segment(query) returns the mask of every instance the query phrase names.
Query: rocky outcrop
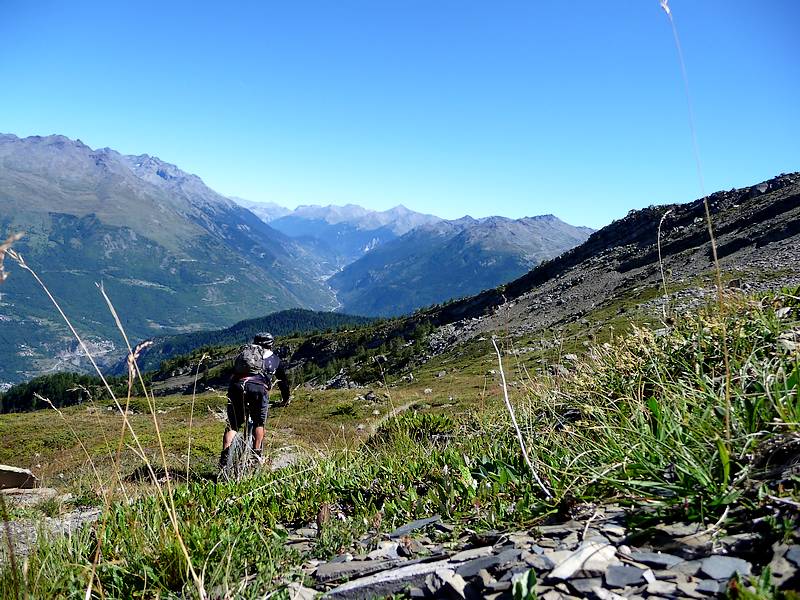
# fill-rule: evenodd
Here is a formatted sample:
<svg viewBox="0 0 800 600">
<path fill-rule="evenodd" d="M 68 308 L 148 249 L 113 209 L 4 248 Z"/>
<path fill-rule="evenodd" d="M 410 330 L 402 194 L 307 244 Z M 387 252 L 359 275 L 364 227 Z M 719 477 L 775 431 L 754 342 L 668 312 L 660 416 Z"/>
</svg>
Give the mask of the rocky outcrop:
<svg viewBox="0 0 800 600">
<path fill-rule="evenodd" d="M 379 538 L 367 535 L 361 542 L 362 552 L 342 554 L 329 561 L 308 561 L 304 572 L 315 582 L 314 589 L 304 588 L 306 594 L 321 593 L 327 598 L 344 599 L 372 598 L 399 594 L 412 598 L 511 598 L 514 586 L 532 583 L 539 598 L 548 600 L 640 598 L 700 598 L 721 596 L 735 575 L 744 583 L 769 566 L 774 584 L 782 589 L 796 589 L 800 584 L 800 540 L 773 543 L 752 530 L 733 533 L 695 523 L 662 523 L 643 529 L 628 528 L 626 511 L 617 505 L 584 507 L 580 515 L 572 520 L 522 531 L 474 533 L 468 532 L 453 541 L 454 527 L 442 521 L 438 515 L 410 523 Z M 312 548 L 317 532 L 314 526 L 293 531 L 288 540 L 289 546 L 303 552 Z"/>
<path fill-rule="evenodd" d="M 13 488 L 32 488 L 37 484 L 37 479 L 30 470 L 6 465 L 0 465 L 0 489 Z"/>
</svg>

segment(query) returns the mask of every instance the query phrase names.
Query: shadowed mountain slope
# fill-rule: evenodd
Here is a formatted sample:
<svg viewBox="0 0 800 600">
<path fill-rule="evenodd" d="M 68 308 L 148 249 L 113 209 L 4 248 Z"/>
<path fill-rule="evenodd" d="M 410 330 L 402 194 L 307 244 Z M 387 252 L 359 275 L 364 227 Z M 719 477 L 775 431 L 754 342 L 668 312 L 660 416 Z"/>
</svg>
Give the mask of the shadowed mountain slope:
<svg viewBox="0 0 800 600">
<path fill-rule="evenodd" d="M 102 280 L 132 338 L 150 337 L 155 333 L 222 326 L 243 318 L 291 307 L 330 309 L 336 305 L 332 292 L 320 279 L 320 267 L 316 257 L 301 245 L 273 229 L 250 212 L 206 187 L 201 179 L 149 155 L 124 156 L 108 148 L 97 150 L 62 136 L 21 138 L 0 134 L 0 232 L 25 231 L 27 236 L 16 246 L 59 299 L 102 355 L 117 348 L 120 339 L 93 283 Z M 49 302 L 27 273 L 16 270 L 3 287 L 0 313 L 3 323 L 0 381 L 17 380 L 47 369 L 72 366 L 78 359 L 66 328 L 55 320 Z"/>
</svg>

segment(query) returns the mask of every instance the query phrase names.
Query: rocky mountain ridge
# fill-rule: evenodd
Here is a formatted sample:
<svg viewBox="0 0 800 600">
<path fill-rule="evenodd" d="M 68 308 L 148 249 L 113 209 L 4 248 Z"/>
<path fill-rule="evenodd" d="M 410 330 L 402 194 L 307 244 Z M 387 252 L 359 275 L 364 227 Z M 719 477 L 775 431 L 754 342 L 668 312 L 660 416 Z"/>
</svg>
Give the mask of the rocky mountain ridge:
<svg viewBox="0 0 800 600">
<path fill-rule="evenodd" d="M 248 316 L 258 316 L 283 308 L 331 309 L 336 306 L 334 294 L 320 278 L 321 266 L 308 249 L 273 229 L 250 212 L 206 187 L 200 178 L 151 156 L 124 156 L 108 148 L 96 150 L 62 136 L 20 138 L 0 135 L 0 231 L 26 231 L 26 235 L 16 246 L 59 299 L 90 341 L 101 343 L 119 338 L 93 283 L 103 281 L 132 338 L 144 338 L 156 333 L 227 325 Z M 65 326 L 53 319 L 50 303 L 27 274 L 18 272 L 5 283 L 0 308 L 3 319 L 3 358 L 0 362 L 0 380 L 17 380 L 54 367 L 53 357 L 72 350 L 75 345 Z"/>
<path fill-rule="evenodd" d="M 507 284 L 427 313 L 439 324 L 454 324 L 462 336 L 479 335 L 510 322 L 513 331 L 520 334 L 579 319 L 582 315 L 626 291 L 661 284 L 657 231 L 661 222 L 661 254 L 668 285 L 686 285 L 699 275 L 712 275 L 714 265 L 702 198 L 688 203 L 657 206 L 635 211 L 592 234 L 586 242 L 556 258 L 543 263 L 521 277 Z M 751 186 L 711 194 L 708 199 L 721 270 L 734 275 L 735 283 L 769 282 L 773 285 L 792 285 L 800 275 L 800 173 L 790 173 Z"/>
</svg>

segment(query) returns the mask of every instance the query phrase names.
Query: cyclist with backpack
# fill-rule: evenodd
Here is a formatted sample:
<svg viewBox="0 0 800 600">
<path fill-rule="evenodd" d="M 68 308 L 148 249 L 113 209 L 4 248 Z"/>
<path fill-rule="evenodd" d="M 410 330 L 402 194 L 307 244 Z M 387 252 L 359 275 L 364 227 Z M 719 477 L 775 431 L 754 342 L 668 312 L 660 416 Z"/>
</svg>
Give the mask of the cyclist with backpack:
<svg viewBox="0 0 800 600">
<path fill-rule="evenodd" d="M 220 457 L 220 468 L 224 468 L 227 464 L 230 447 L 241 425 L 246 423 L 248 416 L 252 419 L 254 429 L 253 434 L 253 449 L 256 456 L 261 459 L 264 430 L 269 404 L 269 391 L 276 380 L 280 391 L 283 405 L 289 404 L 290 390 L 287 376 L 279 357 L 273 352 L 274 338 L 271 333 L 259 333 L 254 338 L 253 343 L 244 346 L 234 361 L 234 371 L 228 389 L 227 413 L 229 425 L 224 434 L 222 451 Z"/>
</svg>

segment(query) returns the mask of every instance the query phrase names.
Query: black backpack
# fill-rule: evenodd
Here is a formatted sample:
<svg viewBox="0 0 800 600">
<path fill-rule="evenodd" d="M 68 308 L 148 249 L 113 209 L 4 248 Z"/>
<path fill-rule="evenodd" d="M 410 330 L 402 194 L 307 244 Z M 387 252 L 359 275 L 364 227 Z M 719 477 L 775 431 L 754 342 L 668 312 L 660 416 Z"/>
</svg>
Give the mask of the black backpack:
<svg viewBox="0 0 800 600">
<path fill-rule="evenodd" d="M 241 349 L 234 361 L 234 373 L 239 376 L 256 375 L 263 375 L 263 361 L 264 351 L 262 347 L 255 344 L 246 344 Z"/>
</svg>

